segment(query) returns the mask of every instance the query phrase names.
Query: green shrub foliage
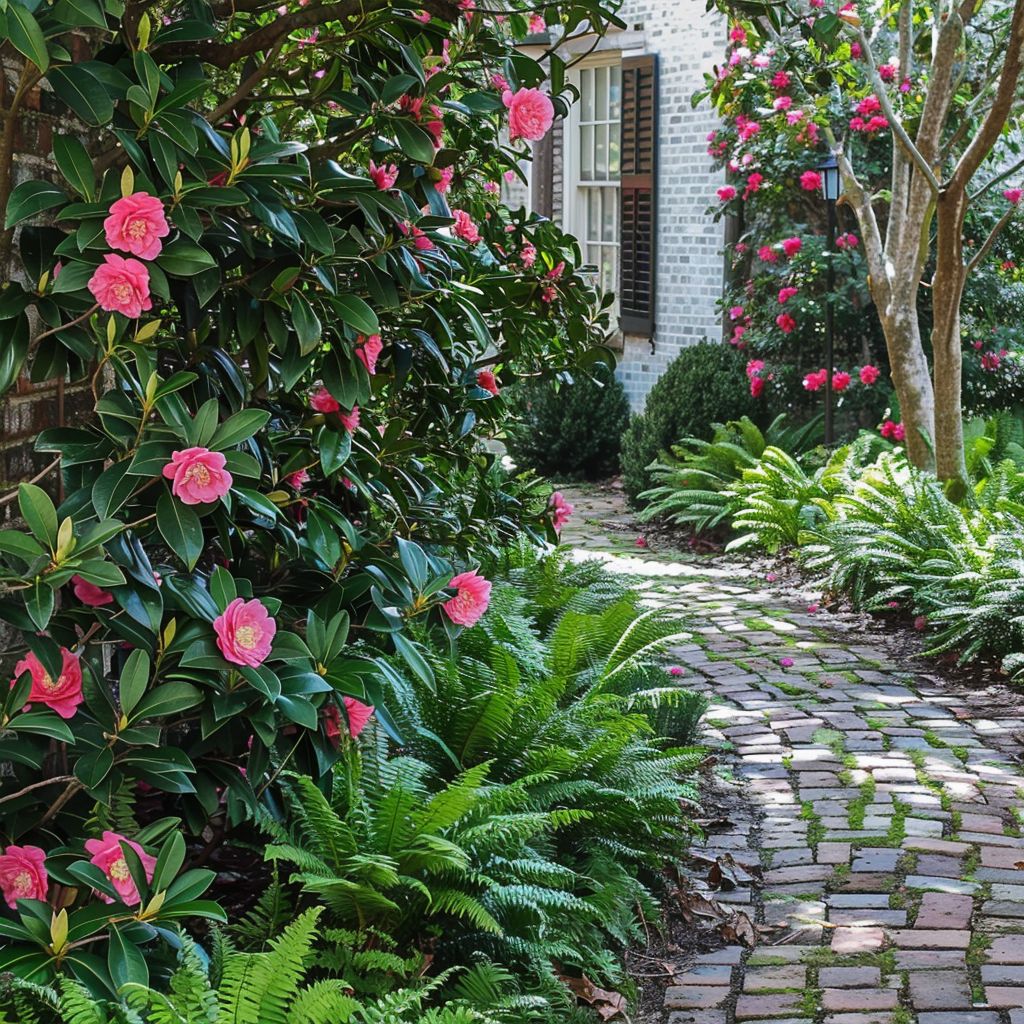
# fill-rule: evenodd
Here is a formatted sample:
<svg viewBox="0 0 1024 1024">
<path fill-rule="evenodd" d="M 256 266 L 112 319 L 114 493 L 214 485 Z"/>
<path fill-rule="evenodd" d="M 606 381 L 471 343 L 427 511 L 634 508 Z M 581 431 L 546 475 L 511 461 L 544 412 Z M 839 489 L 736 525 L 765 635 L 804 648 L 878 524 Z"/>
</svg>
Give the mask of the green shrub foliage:
<svg viewBox="0 0 1024 1024">
<path fill-rule="evenodd" d="M 641 493 L 652 486 L 654 480 L 648 467 L 673 445 L 688 437 L 710 439 L 714 424 L 738 419 L 747 415 L 757 418 L 757 405 L 750 396 L 743 371 L 744 359 L 733 348 L 721 343 L 704 342 L 683 350 L 649 391 L 643 413 L 634 415 L 623 438 L 621 459 L 623 482 L 630 499 L 635 502 Z"/>
<path fill-rule="evenodd" d="M 0 697 L 0 760 L 14 765 L 3 792 L 4 856 L 24 858 L 14 912 L 3 915 L 0 966 L 36 982 L 72 975 L 99 998 L 169 957 L 167 921 L 223 914 L 201 898 L 211 876 L 190 863 L 252 820 L 287 772 L 330 775 L 346 697 L 374 707 L 387 730 L 397 661 L 429 683 L 430 667 L 411 632 L 428 620 L 455 635 L 461 627 L 443 611 L 454 576 L 515 536 L 555 539 L 543 487 L 499 473 L 479 441 L 500 431 L 508 410 L 501 390 L 523 375 L 554 374 L 606 357 L 607 304 L 580 271 L 580 248 L 555 225 L 506 208 L 497 196 L 504 173 L 516 171 L 546 115 L 565 116 L 571 96 L 558 57 L 543 65 L 516 52 L 534 9 L 513 2 L 503 18 L 446 0 L 405 8 L 378 0 L 349 4 L 196 1 L 183 7 L 11 0 L 5 6 L 6 138 L 37 86 L 66 126 L 55 136 L 53 180 L 13 181 L 9 147 L 0 147 L 0 265 L 15 264 L 0 292 L 0 397 L 20 379 L 63 379 L 93 395 L 92 413 L 35 440 L 49 467 L 15 495 L 23 525 L 0 531 L 0 604 L 11 682 Z M 568 32 L 601 30 L 613 16 L 596 2 L 579 0 L 541 14 Z M 54 916 L 59 883 L 71 903 Z"/>
<path fill-rule="evenodd" d="M 506 431 L 506 444 L 510 455 L 519 467 L 532 469 L 546 475 L 563 478 L 602 479 L 618 472 L 622 436 L 629 423 L 629 408 L 624 389 L 608 367 L 598 367 L 592 376 L 579 376 L 570 383 L 560 382 L 525 383 L 517 387 L 512 400 L 514 415 Z"/>
</svg>

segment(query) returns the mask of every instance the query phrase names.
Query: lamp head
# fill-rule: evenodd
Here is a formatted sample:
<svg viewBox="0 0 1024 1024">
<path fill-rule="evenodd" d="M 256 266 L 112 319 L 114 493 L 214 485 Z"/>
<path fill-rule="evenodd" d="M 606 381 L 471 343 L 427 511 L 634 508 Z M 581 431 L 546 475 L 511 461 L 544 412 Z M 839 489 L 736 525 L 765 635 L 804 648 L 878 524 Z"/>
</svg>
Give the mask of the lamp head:
<svg viewBox="0 0 1024 1024">
<path fill-rule="evenodd" d="M 818 167 L 821 177 L 823 198 L 830 202 L 839 199 L 840 189 L 840 175 L 838 163 L 834 154 L 830 153 L 824 161 Z"/>
</svg>

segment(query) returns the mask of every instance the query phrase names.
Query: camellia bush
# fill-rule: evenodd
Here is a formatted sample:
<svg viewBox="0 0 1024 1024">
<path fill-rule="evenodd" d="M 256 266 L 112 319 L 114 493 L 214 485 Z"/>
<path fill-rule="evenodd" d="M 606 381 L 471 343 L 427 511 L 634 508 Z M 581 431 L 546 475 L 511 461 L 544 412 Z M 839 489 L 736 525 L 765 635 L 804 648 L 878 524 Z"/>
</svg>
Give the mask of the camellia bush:
<svg viewBox="0 0 1024 1024">
<path fill-rule="evenodd" d="M 1005 390 L 994 378 L 1014 374 L 1020 357 L 1006 337 L 992 336 L 991 326 L 1016 320 L 1015 241 L 1020 229 L 1016 212 L 1024 193 L 1014 179 L 1022 167 L 1013 127 L 1018 112 L 1022 5 L 961 9 L 946 16 L 919 5 L 836 4 L 813 0 L 785 9 L 770 4 L 744 5 L 723 0 L 718 6 L 732 17 L 727 63 L 707 78 L 707 90 L 725 124 L 709 138 L 709 153 L 729 174 L 718 194 L 720 210 L 740 217 L 742 236 L 732 252 L 737 283 L 726 308 L 735 343 L 746 345 L 761 363 L 748 371 L 753 392 L 799 404 L 800 387 L 814 392 L 823 386 L 823 330 L 827 264 L 834 263 L 837 336 L 836 389 L 861 426 L 884 417 L 887 403 L 878 386 L 891 379 L 912 462 L 935 471 L 961 495 L 967 481 L 961 408 L 981 408 L 985 398 Z M 843 180 L 836 254 L 826 254 L 820 165 L 831 154 Z"/>
<path fill-rule="evenodd" d="M 7 0 L 1 56 L 18 83 L 2 97 L 4 125 L 15 125 L 34 89 L 43 88 L 62 113 L 51 179 L 14 182 L 11 146 L 0 150 L 1 255 L 15 270 L 0 292 L 0 394 L 21 379 L 81 381 L 95 399 L 90 417 L 40 433 L 35 447 L 53 461 L 16 495 L 22 525 L 0 531 L 0 618 L 7 628 L 10 684 L 2 693 L 3 828 L 0 887 L 11 912 L 0 919 L 0 969 L 43 983 L 62 973 L 107 996 L 174 963 L 174 922 L 224 914 L 205 894 L 215 874 L 202 865 L 274 795 L 282 772 L 324 778 L 371 713 L 398 740 L 389 710 L 395 658 L 428 687 L 433 670 L 406 626 L 430 623 L 455 635 L 482 615 L 491 589 L 476 559 L 516 536 L 556 539 L 549 488 L 530 478 L 507 478 L 479 441 L 499 430 L 507 412 L 501 390 L 523 374 L 552 374 L 606 359 L 607 301 L 595 292 L 576 243 L 556 226 L 502 206 L 499 186 L 568 106 L 563 64 L 553 56 L 545 70 L 513 49 L 526 30 L 600 30 L 612 15 L 593 0 L 529 10 L 478 11 L 472 0 L 406 9 L 376 0 L 160 4 L 89 0 L 49 5 Z"/>
</svg>

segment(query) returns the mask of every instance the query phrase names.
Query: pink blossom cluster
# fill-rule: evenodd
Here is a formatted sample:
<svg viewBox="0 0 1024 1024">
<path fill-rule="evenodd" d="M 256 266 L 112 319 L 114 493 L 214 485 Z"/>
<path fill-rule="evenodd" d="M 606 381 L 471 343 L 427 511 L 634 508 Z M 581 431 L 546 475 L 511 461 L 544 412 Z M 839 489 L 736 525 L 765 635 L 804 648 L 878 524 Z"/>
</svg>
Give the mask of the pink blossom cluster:
<svg viewBox="0 0 1024 1024">
<path fill-rule="evenodd" d="M 888 418 L 883 423 L 880 429 L 880 433 L 883 438 L 901 442 L 905 439 L 905 428 L 902 422 L 897 423 Z"/>
</svg>

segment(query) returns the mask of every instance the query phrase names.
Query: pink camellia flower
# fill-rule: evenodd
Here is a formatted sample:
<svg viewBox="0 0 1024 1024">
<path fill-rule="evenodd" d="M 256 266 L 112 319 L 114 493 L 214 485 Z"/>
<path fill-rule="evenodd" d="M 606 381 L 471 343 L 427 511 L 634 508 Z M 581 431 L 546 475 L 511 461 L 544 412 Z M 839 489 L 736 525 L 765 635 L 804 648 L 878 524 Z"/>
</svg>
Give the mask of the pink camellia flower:
<svg viewBox="0 0 1024 1024">
<path fill-rule="evenodd" d="M 679 676 L 683 675 L 685 670 L 680 666 L 674 665 L 667 668 L 668 675 L 675 676 Z"/>
<path fill-rule="evenodd" d="M 894 64 L 886 63 L 878 66 L 879 77 L 886 83 L 890 83 L 895 80 L 897 69 Z"/>
<path fill-rule="evenodd" d="M 247 601 L 237 596 L 213 622 L 217 645 L 225 659 L 235 664 L 257 667 L 265 661 L 271 650 L 271 644 L 277 628 L 276 623 L 261 602 L 255 599 Z"/>
<path fill-rule="evenodd" d="M 566 501 L 562 493 L 557 491 L 552 494 L 550 501 L 550 508 L 552 512 L 552 524 L 557 533 L 562 527 L 570 518 L 574 510 L 574 505 Z"/>
<path fill-rule="evenodd" d="M 193 447 L 180 451 L 172 452 L 171 461 L 163 468 L 162 475 L 172 481 L 171 491 L 183 504 L 192 505 L 211 503 L 219 500 L 230 491 L 233 481 L 232 474 L 225 469 L 226 459 L 223 453 L 211 451 L 204 447 Z"/>
<path fill-rule="evenodd" d="M 860 243 L 856 235 L 852 233 L 844 233 L 836 239 L 836 246 L 841 249 L 848 248 L 855 248 Z"/>
<path fill-rule="evenodd" d="M 744 315 L 744 307 L 739 305 L 730 308 L 729 315 L 730 320 L 734 321 L 740 318 Z"/>
<path fill-rule="evenodd" d="M 799 289 L 792 286 L 788 286 L 781 288 L 778 294 L 778 301 L 781 305 L 785 303 L 791 298 L 799 294 Z"/>
<path fill-rule="evenodd" d="M 784 254 L 788 257 L 792 257 L 801 251 L 802 245 L 802 240 L 798 237 L 791 237 L 783 240 L 781 244 L 783 249 Z"/>
<path fill-rule="evenodd" d="M 105 240 L 111 248 L 130 253 L 146 260 L 154 260 L 163 248 L 161 239 L 169 234 L 170 229 L 165 217 L 163 204 L 159 199 L 144 192 L 137 192 L 117 200 L 111 205 L 108 217 L 104 220 Z"/>
<path fill-rule="evenodd" d="M 860 43 L 854 40 L 850 45 L 850 51 L 852 59 L 860 59 L 863 51 Z"/>
<path fill-rule="evenodd" d="M 821 370 L 809 373 L 804 377 L 803 382 L 804 388 L 809 391 L 817 391 L 826 385 L 827 377 L 827 370 L 821 368 Z"/>
<path fill-rule="evenodd" d="M 74 575 L 71 579 L 72 588 L 75 596 L 80 602 L 91 607 L 100 607 L 113 603 L 114 599 L 113 595 L 96 585 L 89 582 L 78 575 Z"/>
<path fill-rule="evenodd" d="M 499 386 L 495 374 L 490 369 L 482 369 L 477 372 L 476 380 L 477 386 L 488 391 L 493 395 L 497 396 L 500 392 Z"/>
<path fill-rule="evenodd" d="M 832 389 L 837 392 L 842 392 L 848 387 L 851 381 L 851 376 L 848 372 L 842 371 L 835 371 L 832 376 Z"/>
<path fill-rule="evenodd" d="M 340 405 L 337 400 L 333 397 L 325 387 L 321 386 L 314 392 L 310 395 L 309 402 L 310 407 L 315 411 L 324 414 L 328 414 L 339 411 Z"/>
<path fill-rule="evenodd" d="M 821 188 L 821 176 L 817 171 L 809 170 L 802 173 L 800 177 L 800 184 L 801 188 L 807 191 L 815 191 Z"/>
<path fill-rule="evenodd" d="M 456 595 L 441 605 L 449 618 L 455 623 L 462 626 L 471 627 L 481 618 L 488 608 L 492 583 L 474 571 L 459 574 L 452 578 L 448 586 L 457 590 Z"/>
<path fill-rule="evenodd" d="M 646 538 L 642 536 L 638 536 L 635 542 L 636 546 L 641 548 L 645 548 L 648 546 Z"/>
<path fill-rule="evenodd" d="M 369 161 L 368 170 L 369 176 L 379 190 L 387 191 L 393 187 L 398 177 L 399 172 L 398 167 L 394 164 L 377 166 L 372 159 Z"/>
<path fill-rule="evenodd" d="M 543 15 L 536 13 L 530 16 L 528 24 L 529 32 L 533 34 L 542 33 L 546 30 L 546 23 Z"/>
<path fill-rule="evenodd" d="M 348 733 L 353 739 L 359 736 L 369 721 L 375 710 L 373 706 L 367 705 L 349 696 L 344 696 L 343 701 L 348 722 Z M 341 716 L 340 709 L 336 703 L 330 703 L 324 711 L 325 729 L 326 736 L 336 747 L 339 743 L 341 734 Z"/>
<path fill-rule="evenodd" d="M 753 398 L 760 398 L 765 388 L 765 382 L 763 378 L 759 376 L 752 376 L 749 381 L 749 387 L 750 393 Z"/>
<path fill-rule="evenodd" d="M 737 25 L 732 28 L 730 32 L 730 41 L 738 43 L 745 43 L 747 39 L 747 35 L 746 32 L 742 26 Z"/>
<path fill-rule="evenodd" d="M 780 666 L 786 668 L 792 667 L 794 663 L 794 659 L 787 657 L 781 657 L 779 661 Z"/>
<path fill-rule="evenodd" d="M 46 853 L 39 847 L 9 845 L 0 855 L 0 892 L 10 908 L 15 909 L 17 900 L 24 899 L 46 900 L 48 892 L 48 877 L 45 867 Z"/>
<path fill-rule="evenodd" d="M 490 79 L 491 83 L 499 92 L 503 93 L 510 90 L 509 84 L 506 78 L 499 73 L 493 73 Z"/>
<path fill-rule="evenodd" d="M 817 603 L 813 603 L 807 606 L 807 613 L 813 614 L 817 613 L 819 609 L 819 605 Z"/>
<path fill-rule="evenodd" d="M 309 479 L 309 474 L 304 468 L 293 472 L 285 477 L 285 483 L 292 487 L 295 491 L 301 491 Z"/>
<path fill-rule="evenodd" d="M 426 24 L 430 22 L 432 17 L 430 13 L 425 10 L 421 10 L 419 13 L 414 15 L 415 20 L 416 20 L 423 24 Z"/>
<path fill-rule="evenodd" d="M 789 109 L 792 105 L 793 101 L 791 97 L 787 95 L 777 96 L 772 105 L 776 111 L 784 111 Z"/>
<path fill-rule="evenodd" d="M 445 194 L 448 192 L 452 182 L 454 174 L 454 167 L 450 166 L 443 168 L 440 172 L 440 179 L 433 185 L 438 193 Z"/>
<path fill-rule="evenodd" d="M 149 286 L 149 272 L 145 265 L 134 259 L 125 259 L 113 253 L 104 255 L 104 263 L 97 268 L 86 286 L 102 309 L 107 312 L 118 312 L 132 319 L 137 319 L 142 312 L 152 308 Z"/>
<path fill-rule="evenodd" d="M 868 95 L 858 102 L 855 109 L 857 113 L 863 116 L 868 117 L 880 111 L 881 107 L 879 99 L 874 95 Z"/>
<path fill-rule="evenodd" d="M 31 676 L 31 685 L 27 703 L 40 703 L 49 707 L 62 718 L 69 719 L 75 715 L 78 706 L 83 702 L 82 685 L 82 672 L 79 658 L 68 649 L 61 647 L 62 662 L 61 673 L 55 682 L 34 653 L 30 652 L 15 665 L 11 686 L 27 671 Z"/>
<path fill-rule="evenodd" d="M 1011 188 L 1003 191 L 1004 198 L 1010 203 L 1015 206 L 1019 204 L 1023 196 L 1024 198 L 1024 189 L 1018 188 Z"/>
<path fill-rule="evenodd" d="M 476 244 L 481 240 L 481 236 L 477 227 L 470 216 L 465 210 L 457 209 L 452 211 L 455 221 L 453 229 L 454 234 L 470 244 Z"/>
<path fill-rule="evenodd" d="M 762 359 L 750 359 L 747 364 L 745 370 L 748 379 L 751 379 L 759 374 L 764 369 L 765 363 Z"/>
<path fill-rule="evenodd" d="M 783 333 L 791 333 L 797 326 L 796 321 L 789 313 L 780 313 L 775 319 L 776 324 Z"/>
<path fill-rule="evenodd" d="M 769 572 L 765 574 L 765 580 L 768 582 L 775 582 L 777 579 L 777 574 Z"/>
<path fill-rule="evenodd" d="M 100 869 L 107 877 L 123 903 L 128 906 L 139 905 L 141 897 L 130 871 L 122 847 L 122 843 L 132 849 L 138 856 L 142 864 L 147 881 L 152 881 L 157 858 L 145 853 L 141 845 L 117 833 L 109 831 L 104 831 L 101 839 L 88 840 L 85 844 L 86 851 L 91 854 L 90 861 Z M 101 899 L 108 903 L 115 902 L 112 898 L 100 892 Z"/>
<path fill-rule="evenodd" d="M 878 379 L 881 372 L 879 368 L 871 364 L 867 364 L 860 368 L 859 373 L 859 378 L 862 384 L 870 386 L 874 384 Z"/>
<path fill-rule="evenodd" d="M 778 255 L 772 246 L 766 245 L 759 248 L 758 253 L 758 258 L 764 262 L 774 263 L 778 261 Z"/>
<path fill-rule="evenodd" d="M 358 405 L 354 405 L 351 411 L 347 413 L 339 412 L 339 418 L 346 430 L 350 433 L 354 433 L 358 427 L 360 422 L 360 410 Z"/>
<path fill-rule="evenodd" d="M 717 189 L 717 193 L 718 197 L 721 201 L 726 202 L 733 200 L 737 194 L 736 188 L 730 185 L 726 185 Z"/>
<path fill-rule="evenodd" d="M 914 618 L 914 626 L 915 630 L 922 631 L 926 629 L 928 621 L 927 616 L 923 615 L 920 615 Z"/>
<path fill-rule="evenodd" d="M 517 92 L 505 91 L 502 96 L 503 102 L 509 112 L 509 136 L 512 141 L 520 138 L 530 141 L 540 141 L 553 125 L 554 109 L 551 99 L 538 89 L 520 88 Z"/>
<path fill-rule="evenodd" d="M 361 361 L 370 375 L 376 375 L 377 362 L 383 349 L 383 343 L 379 334 L 373 334 L 368 337 L 358 335 L 355 356 Z"/>
<path fill-rule="evenodd" d="M 773 75 L 770 83 L 773 88 L 777 90 L 783 90 L 789 87 L 791 83 L 791 77 L 788 72 L 780 70 Z"/>
<path fill-rule="evenodd" d="M 529 268 L 533 266 L 537 257 L 537 250 L 532 244 L 528 243 L 522 247 L 519 255 L 524 267 Z"/>
<path fill-rule="evenodd" d="M 880 435 L 884 438 L 896 441 L 902 441 L 905 437 L 905 427 L 901 422 L 897 423 L 888 418 L 883 423 L 880 429 Z"/>
<path fill-rule="evenodd" d="M 764 180 L 763 175 L 758 172 L 753 172 L 748 176 L 743 195 L 745 199 L 751 195 L 759 191 Z"/>
</svg>

